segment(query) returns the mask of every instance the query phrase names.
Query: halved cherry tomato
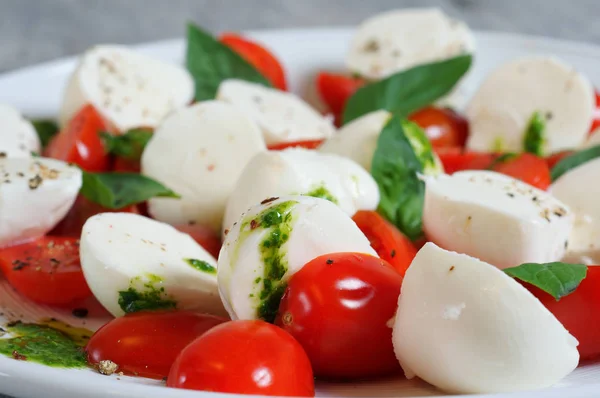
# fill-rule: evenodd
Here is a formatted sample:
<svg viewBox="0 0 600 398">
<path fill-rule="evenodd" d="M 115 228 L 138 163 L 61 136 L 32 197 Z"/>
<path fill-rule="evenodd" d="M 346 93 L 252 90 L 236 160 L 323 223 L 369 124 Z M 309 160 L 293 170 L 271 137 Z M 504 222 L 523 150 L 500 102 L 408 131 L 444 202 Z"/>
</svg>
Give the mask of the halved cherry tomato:
<svg viewBox="0 0 600 398">
<path fill-rule="evenodd" d="M 45 151 L 45 156 L 76 164 L 86 171 L 97 172 L 108 171 L 110 167 L 110 158 L 106 152 L 101 139 L 98 133 L 107 129 L 103 120 L 97 111 L 90 105 L 86 105 L 79 111 L 67 125 L 64 130 L 57 134 L 51 141 Z"/>
<path fill-rule="evenodd" d="M 564 297 L 557 301 L 552 296 L 536 287 L 523 283 L 542 303 L 547 308 L 552 312 L 563 325 L 579 342 L 578 349 L 582 360 L 594 359 L 600 357 L 600 266 L 589 266 L 586 277 L 580 284 L 574 292 Z"/>
<path fill-rule="evenodd" d="M 232 49 L 253 66 L 275 87 L 281 90 L 287 90 L 287 85 L 285 75 L 282 65 L 270 51 L 255 42 L 236 34 L 232 33 L 225 33 L 220 37 L 219 41 Z"/>
<path fill-rule="evenodd" d="M 267 146 L 269 150 L 283 150 L 289 148 L 295 148 L 316 149 L 322 144 L 324 140 L 321 139 L 317 140 L 310 140 L 290 142 L 275 144 Z"/>
<path fill-rule="evenodd" d="M 211 228 L 195 224 L 193 225 L 187 225 L 174 225 L 175 228 L 182 232 L 189 234 L 192 238 L 215 258 L 218 258 L 219 254 L 222 244 L 221 239 Z"/>
<path fill-rule="evenodd" d="M 123 212 L 139 214 L 137 207 L 134 205 L 128 206 L 124 208 L 115 210 L 105 208 L 95 203 L 91 202 L 79 194 L 74 204 L 66 215 L 61 221 L 50 233 L 50 235 L 57 236 L 61 236 L 79 238 L 83 227 L 87 219 L 97 214 L 109 212 Z"/>
<path fill-rule="evenodd" d="M 574 153 L 574 151 L 570 150 L 563 150 L 565 151 L 558 152 L 551 155 L 546 158 L 546 162 L 549 168 L 551 169 L 564 158 Z"/>
<path fill-rule="evenodd" d="M 349 77 L 341 74 L 322 72 L 318 74 L 316 82 L 318 92 L 322 101 L 326 104 L 331 112 L 336 118 L 337 125 L 340 126 L 340 119 L 345 107 L 347 100 L 361 87 L 365 84 L 365 79 Z"/>
<path fill-rule="evenodd" d="M 314 381 L 309 359 L 298 342 L 291 336 L 280 328 L 262 321 L 239 320 L 225 323 L 212 329 L 191 343 L 180 353 L 172 367 L 167 380 L 167 386 L 171 387 L 225 393 L 283 396 L 314 396 Z"/>
<path fill-rule="evenodd" d="M 52 305 L 66 305 L 80 299 L 86 298 L 92 294 L 82 273 L 79 257 L 79 241 L 74 238 L 46 236 L 34 241 L 14 246 L 0 250 L 0 266 L 5 276 L 11 285 L 24 296 L 36 302 Z"/>
<path fill-rule="evenodd" d="M 528 153 L 522 153 L 516 157 L 496 163 L 492 168 L 493 170 L 520 180 L 542 190 L 546 190 L 551 183 L 551 179 L 550 170 L 545 160 L 535 155 Z"/>
<path fill-rule="evenodd" d="M 210 315 L 194 313 L 187 311 L 154 311 L 133 313 L 112 320 L 97 331 L 91 338 L 86 347 L 88 361 L 92 364 L 96 364 L 103 360 L 110 360 L 119 365 L 119 370 L 131 375 L 161 379 L 168 376 L 169 370 L 179 353 L 192 341 L 214 327 L 228 320 Z"/>
<path fill-rule="evenodd" d="M 382 259 L 386 261 L 390 264 L 403 276 L 416 255 L 417 250 L 411 241 L 394 226 L 387 221 L 375 211 L 358 211 L 352 218 L 362 232 L 369 240 L 372 247 Z"/>
<path fill-rule="evenodd" d="M 490 165 L 497 155 L 489 153 L 481 153 L 464 151 L 464 149 L 459 147 L 437 147 L 435 151 L 443 165 L 444 169 L 447 174 L 452 174 L 458 171 L 470 169 L 484 169 Z"/>
<path fill-rule="evenodd" d="M 141 167 L 139 160 L 133 160 L 127 159 L 120 157 L 114 157 L 112 164 L 112 171 L 116 172 L 133 173 L 140 173 Z"/>
<path fill-rule="evenodd" d="M 392 343 L 392 330 L 386 323 L 394 316 L 403 277 L 385 261 L 369 255 L 357 253 L 334 253 L 318 257 L 308 263 L 289 279 L 275 323 L 290 333 L 302 345 L 309 357 L 316 377 L 343 379 L 381 376 L 400 372 L 400 366 L 394 354 Z"/>
<path fill-rule="evenodd" d="M 590 130 L 590 134 L 594 132 L 596 129 L 600 127 L 600 92 L 596 90 L 595 93 L 596 108 L 595 110 L 594 117 Z"/>
<path fill-rule="evenodd" d="M 445 108 L 426 107 L 416 112 L 409 116 L 409 120 L 414 122 L 424 129 L 427 136 L 430 140 L 433 147 L 464 147 L 469 133 L 469 129 L 467 120 L 451 109 Z"/>
</svg>

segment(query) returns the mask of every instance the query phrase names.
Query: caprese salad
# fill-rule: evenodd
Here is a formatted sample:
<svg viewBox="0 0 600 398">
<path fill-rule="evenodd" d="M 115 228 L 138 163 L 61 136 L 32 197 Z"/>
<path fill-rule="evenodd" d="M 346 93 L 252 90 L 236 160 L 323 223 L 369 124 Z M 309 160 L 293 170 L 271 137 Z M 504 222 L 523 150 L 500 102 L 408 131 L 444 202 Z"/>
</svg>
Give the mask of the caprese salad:
<svg viewBox="0 0 600 398">
<path fill-rule="evenodd" d="M 392 376 L 421 379 L 449 393 L 489 393 L 543 388 L 559 382 L 585 360 L 600 358 L 600 266 L 600 184 L 600 103 L 590 80 L 553 55 L 520 58 L 496 67 L 482 83 L 464 110 L 445 107 L 472 64 L 476 41 L 468 27 L 434 8 L 391 11 L 368 19 L 357 28 L 346 58 L 346 71 L 319 71 L 315 84 L 327 111 L 324 115 L 287 88 L 284 68 L 268 49 L 244 36 L 228 33 L 216 38 L 193 24 L 188 25 L 185 67 L 162 62 L 123 46 L 102 45 L 89 49 L 80 58 L 66 88 L 58 121 L 28 120 L 8 104 L 0 105 L 0 266 L 7 281 L 26 298 L 42 304 L 71 308 L 75 316 L 86 317 L 88 312 L 80 303 L 92 296 L 115 318 L 93 333 L 49 323 L 12 322 L 1 329 L 0 353 L 13 358 L 61 367 L 90 367 L 105 375 L 120 374 L 164 379 L 168 387 L 220 392 L 313 397 L 316 379 L 350 381 Z"/>
</svg>

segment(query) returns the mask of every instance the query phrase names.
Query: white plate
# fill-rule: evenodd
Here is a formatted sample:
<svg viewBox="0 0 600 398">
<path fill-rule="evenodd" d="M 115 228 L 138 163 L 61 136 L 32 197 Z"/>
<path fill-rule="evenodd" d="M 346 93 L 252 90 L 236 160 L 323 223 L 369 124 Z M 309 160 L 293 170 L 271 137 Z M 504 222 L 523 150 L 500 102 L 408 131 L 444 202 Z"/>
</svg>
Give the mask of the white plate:
<svg viewBox="0 0 600 398">
<path fill-rule="evenodd" d="M 157 382 L 146 379 L 100 375 L 90 370 L 63 370 L 15 360 L 0 356 L 0 393 L 26 398 L 79 398 L 84 397 L 97 398 L 120 397 L 140 398 L 193 397 L 225 397 L 220 394 L 168 389 Z M 313 83 L 315 73 L 320 70 L 342 70 L 344 56 L 352 33 L 349 28 L 250 32 L 251 36 L 269 46 L 284 62 L 292 90 L 314 99 Z M 574 65 L 600 88 L 600 47 L 590 45 L 526 36 L 491 33 L 476 33 L 478 50 L 474 67 L 461 87 L 461 97 L 466 98 L 490 70 L 500 63 L 520 56 L 534 54 L 553 54 Z M 66 80 L 74 65 L 74 58 L 69 58 L 26 68 L 0 76 L 0 103 L 11 103 L 29 116 L 53 116 L 57 114 Z M 36 305 L 18 296 L 5 281 L 0 281 L 0 322 L 17 319 L 36 321 L 42 318 L 55 317 L 75 326 L 84 326 L 94 330 L 109 318 L 101 308 L 92 308 L 86 320 L 74 318 L 69 312 Z M 317 396 L 380 397 L 440 396 L 444 394 L 421 382 L 399 379 L 366 383 L 322 384 L 317 385 Z M 518 398 L 525 397 L 548 398 L 568 397 L 573 398 L 598 396 L 600 389 L 600 365 L 591 364 L 580 367 L 553 389 L 493 396 L 497 398 Z M 137 47 L 143 52 L 160 59 L 175 62 L 182 62 L 184 43 L 180 40 L 170 40 Z"/>
</svg>

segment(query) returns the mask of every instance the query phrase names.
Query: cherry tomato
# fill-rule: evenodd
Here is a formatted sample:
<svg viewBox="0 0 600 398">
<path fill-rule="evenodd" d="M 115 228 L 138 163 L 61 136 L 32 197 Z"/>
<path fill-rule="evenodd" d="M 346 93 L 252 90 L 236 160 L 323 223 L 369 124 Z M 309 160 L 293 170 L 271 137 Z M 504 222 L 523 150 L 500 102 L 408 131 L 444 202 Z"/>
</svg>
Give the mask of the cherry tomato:
<svg viewBox="0 0 600 398">
<path fill-rule="evenodd" d="M 580 354 L 581 360 L 586 360 L 600 357 L 600 266 L 589 266 L 586 277 L 580 284 L 574 292 L 564 297 L 557 301 L 552 296 L 536 287 L 523 283 L 542 303 L 547 308 L 552 312 L 563 325 L 579 342 L 578 350 Z"/>
<path fill-rule="evenodd" d="M 87 220 L 89 218 L 97 214 L 109 212 L 123 212 L 139 214 L 136 206 L 134 205 L 128 206 L 124 208 L 115 210 L 105 208 L 95 203 L 91 202 L 79 194 L 74 204 L 63 219 L 50 233 L 50 235 L 57 236 L 64 236 L 78 238 L 80 237 L 83 226 Z"/>
<path fill-rule="evenodd" d="M 590 130 L 590 134 L 594 132 L 599 126 L 600 128 L 600 93 L 599 91 L 595 91 L 595 98 L 596 108 L 595 110 L 594 117 Z"/>
<path fill-rule="evenodd" d="M 34 241 L 14 246 L 0 250 L 0 266 L 5 276 L 11 285 L 24 296 L 36 302 L 52 305 L 67 305 L 77 300 L 86 298 L 92 294 L 82 273 L 79 258 L 79 243 L 77 239 L 64 237 L 45 236 Z"/>
<path fill-rule="evenodd" d="M 314 381 L 309 359 L 298 342 L 282 329 L 262 321 L 239 320 L 225 323 L 212 329 L 191 343 L 180 353 L 172 367 L 167 380 L 167 386 L 171 387 L 225 393 L 283 396 L 314 396 Z"/>
<path fill-rule="evenodd" d="M 564 158 L 574 153 L 574 151 L 570 150 L 563 150 L 565 151 L 558 152 L 551 155 L 546 158 L 546 162 L 549 168 L 551 169 Z"/>
<path fill-rule="evenodd" d="M 218 257 L 222 244 L 220 236 L 215 233 L 211 228 L 195 224 L 193 225 L 187 225 L 174 225 L 174 227 L 180 231 L 188 234 L 200 245 L 207 251 L 216 259 Z"/>
<path fill-rule="evenodd" d="M 356 253 L 335 253 L 314 258 L 289 279 L 275 323 L 290 333 L 304 348 L 310 359 L 316 376 L 325 378 L 346 379 L 381 376 L 400 372 L 400 366 L 394 354 L 392 343 L 392 329 L 386 324 L 395 314 L 403 277 L 383 260 L 369 255 Z"/>
<path fill-rule="evenodd" d="M 344 110 L 347 100 L 361 87 L 366 83 L 363 79 L 350 77 L 340 74 L 322 72 L 318 74 L 316 82 L 317 86 L 317 90 L 320 96 L 321 100 L 325 103 L 336 118 L 337 124 L 340 125 L 340 118 Z"/>
<path fill-rule="evenodd" d="M 88 361 L 92 364 L 96 364 L 103 360 L 110 360 L 119 365 L 119 370 L 131 375 L 161 379 L 168 376 L 169 370 L 179 353 L 192 341 L 214 327 L 228 320 L 214 316 L 184 311 L 154 311 L 132 313 L 112 320 L 97 331 L 88 342 L 86 349 L 88 356 Z"/>
<path fill-rule="evenodd" d="M 496 156 L 490 153 L 466 152 L 461 147 L 439 147 L 434 149 L 441 161 L 447 174 L 452 174 L 458 171 L 470 169 L 484 169 L 490 165 Z"/>
<path fill-rule="evenodd" d="M 427 136 L 430 140 L 433 147 L 464 147 L 469 133 L 469 129 L 467 120 L 451 109 L 443 108 L 427 107 L 410 115 L 409 119 L 417 124 L 424 129 Z"/>
<path fill-rule="evenodd" d="M 114 157 L 112 164 L 112 171 L 116 172 L 133 173 L 140 173 L 141 167 L 139 160 L 133 160 L 127 159 L 120 157 Z"/>
<path fill-rule="evenodd" d="M 550 170 L 545 160 L 535 155 L 528 153 L 522 153 L 516 157 L 496 163 L 492 168 L 493 170 L 520 180 L 545 191 L 551 183 L 551 179 Z"/>
<path fill-rule="evenodd" d="M 282 143 L 270 145 L 268 147 L 269 150 L 283 150 L 289 148 L 295 148 L 316 149 L 322 144 L 324 140 L 320 139 L 321 140 L 310 140 Z"/>
<path fill-rule="evenodd" d="M 65 129 L 55 136 L 51 141 L 45 151 L 45 156 L 76 164 L 86 171 L 97 172 L 108 171 L 110 167 L 110 158 L 106 153 L 103 143 L 98 133 L 108 129 L 98 112 L 90 105 L 86 105 L 79 111 L 67 125 Z"/>
<path fill-rule="evenodd" d="M 387 221 L 375 211 L 359 211 L 353 216 L 353 220 L 369 240 L 373 248 L 382 259 L 386 261 L 391 265 L 403 276 L 414 258 L 417 252 L 416 248 L 411 241 L 394 226 Z"/>
<path fill-rule="evenodd" d="M 281 90 L 287 90 L 287 85 L 285 75 L 282 65 L 270 51 L 258 44 L 248 39 L 233 33 L 225 33 L 219 38 L 220 42 L 228 46 L 258 70 L 266 79 L 270 81 L 273 86 Z"/>
</svg>

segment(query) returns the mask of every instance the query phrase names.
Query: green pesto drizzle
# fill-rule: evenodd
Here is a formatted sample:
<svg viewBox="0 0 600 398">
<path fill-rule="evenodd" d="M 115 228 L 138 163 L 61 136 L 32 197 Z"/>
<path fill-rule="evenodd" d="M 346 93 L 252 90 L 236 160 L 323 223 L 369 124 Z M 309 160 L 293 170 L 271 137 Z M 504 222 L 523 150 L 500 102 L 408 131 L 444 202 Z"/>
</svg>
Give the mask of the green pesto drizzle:
<svg viewBox="0 0 600 398">
<path fill-rule="evenodd" d="M 336 197 L 332 195 L 330 191 L 323 185 L 303 195 L 327 200 L 335 204 L 338 204 L 338 201 Z"/>
<path fill-rule="evenodd" d="M 280 301 L 286 287 L 286 284 L 283 279 L 288 270 L 288 266 L 284 246 L 289 239 L 293 224 L 293 215 L 291 210 L 298 203 L 295 201 L 287 201 L 270 206 L 259 214 L 244 221 L 240 229 L 246 233 L 258 228 L 267 230 L 259 248 L 264 266 L 264 271 L 262 277 L 257 277 L 254 282 L 260 290 L 254 297 L 258 300 L 257 307 L 257 316 L 268 322 L 273 322 L 276 316 Z"/>
<path fill-rule="evenodd" d="M 87 364 L 86 357 L 83 346 L 77 344 L 74 340 L 66 334 L 49 326 L 17 322 L 12 324 L 7 325 L 6 330 L 15 337 L 0 339 L 0 354 L 2 354 L 20 360 L 24 360 L 34 362 L 53 367 L 72 368 L 84 368 Z"/>
<path fill-rule="evenodd" d="M 538 156 L 543 156 L 544 152 L 546 120 L 539 111 L 535 111 L 531 117 L 527 126 L 523 140 L 523 145 L 524 151 L 534 154 Z"/>
<path fill-rule="evenodd" d="M 210 274 L 216 274 L 217 272 L 216 268 L 208 263 L 208 262 L 196 259 L 190 258 L 188 259 L 184 259 L 184 261 L 197 270 Z"/>
<path fill-rule="evenodd" d="M 119 296 L 118 303 L 121 309 L 126 313 L 130 313 L 145 310 L 175 309 L 177 305 L 175 301 L 165 293 L 165 289 L 161 286 L 163 279 L 157 275 L 151 274 L 146 274 L 147 281 L 143 282 L 139 276 L 132 279 L 127 290 L 118 292 Z M 141 288 L 137 287 L 141 284 Z"/>
</svg>

